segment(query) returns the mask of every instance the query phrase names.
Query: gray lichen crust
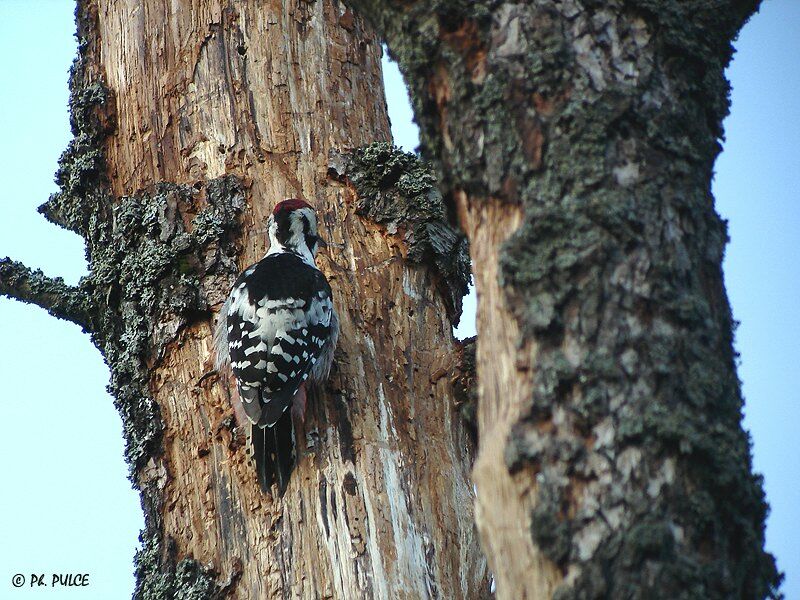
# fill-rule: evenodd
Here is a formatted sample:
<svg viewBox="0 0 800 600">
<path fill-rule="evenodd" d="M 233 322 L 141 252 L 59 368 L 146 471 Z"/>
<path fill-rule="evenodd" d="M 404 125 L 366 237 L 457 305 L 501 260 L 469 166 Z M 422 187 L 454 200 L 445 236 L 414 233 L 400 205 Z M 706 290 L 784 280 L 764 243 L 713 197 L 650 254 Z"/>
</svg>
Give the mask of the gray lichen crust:
<svg viewBox="0 0 800 600">
<path fill-rule="evenodd" d="M 468 243 L 464 234 L 451 224 L 444 201 L 437 187 L 436 178 L 431 168 L 417 157 L 385 142 L 378 142 L 354 151 L 346 160 L 345 173 L 358 192 L 356 213 L 384 226 L 393 234 L 402 230 L 407 249 L 407 257 L 410 263 L 431 265 L 452 323 L 457 326 L 462 312 L 462 300 L 467 291 L 471 276 Z M 340 168 L 332 162 L 331 170 L 335 171 Z"/>
<path fill-rule="evenodd" d="M 7 258 L 0 259 L 0 295 L 16 299 L 20 301 L 37 305 L 45 309 L 53 316 L 74 322 L 82 327 L 85 332 L 93 330 L 94 307 L 81 288 L 65 284 L 63 279 L 46 277 L 40 270 L 32 270 L 21 263 Z"/>
<path fill-rule="evenodd" d="M 133 596 L 135 600 L 214 600 L 224 598 L 228 590 L 238 577 L 238 572 L 230 581 L 219 583 L 219 574 L 194 560 L 185 558 L 177 562 L 176 552 L 172 544 L 161 542 L 160 538 L 151 531 L 144 531 L 140 537 L 141 547 L 136 553 L 135 562 L 136 587 Z"/>
<path fill-rule="evenodd" d="M 742 398 L 735 370 L 731 314 L 722 283 L 721 262 L 727 231 L 714 209 L 709 183 L 729 102 L 724 70 L 732 55 L 731 41 L 758 4 L 758 0 L 642 0 L 513 2 L 446 0 L 396 3 L 377 0 L 349 0 L 376 24 L 409 84 L 424 155 L 436 166 L 445 199 L 452 190 L 463 190 L 475 204 L 488 197 L 522 207 L 525 220 L 501 252 L 500 279 L 522 333 L 519 344 L 535 343 L 534 391 L 507 444 L 507 468 L 537 479 L 537 499 L 531 536 L 565 576 L 556 598 L 774 598 L 781 579 L 772 556 L 764 550 L 765 501 L 760 477 L 753 475 L 748 437 L 741 427 Z"/>
<path fill-rule="evenodd" d="M 238 270 L 236 262 L 239 251 L 234 233 L 245 204 L 244 189 L 235 177 L 224 177 L 190 186 L 167 183 L 118 199 L 108 192 L 104 151 L 105 138 L 114 132 L 113 98 L 100 80 L 90 80 L 83 61 L 94 43 L 96 8 L 89 2 L 81 1 L 75 9 L 80 51 L 70 71 L 71 124 L 74 137 L 60 159 L 56 180 L 60 189 L 39 210 L 51 221 L 84 237 L 90 273 L 74 288 L 6 258 L 0 261 L 0 294 L 44 306 L 52 315 L 79 323 L 101 351 L 112 375 L 108 389 L 122 417 L 131 479 L 139 487 L 142 468 L 157 468 L 163 427 L 159 409 L 148 391 L 149 372 L 185 325 L 210 316 L 210 306 L 221 302 Z M 136 556 L 137 585 L 134 597 L 145 599 L 211 599 L 222 591 L 215 574 L 188 558 L 177 563 L 161 533 L 160 516 L 161 491 L 151 486 L 141 490 L 146 522 L 142 537 L 143 547 Z"/>
</svg>

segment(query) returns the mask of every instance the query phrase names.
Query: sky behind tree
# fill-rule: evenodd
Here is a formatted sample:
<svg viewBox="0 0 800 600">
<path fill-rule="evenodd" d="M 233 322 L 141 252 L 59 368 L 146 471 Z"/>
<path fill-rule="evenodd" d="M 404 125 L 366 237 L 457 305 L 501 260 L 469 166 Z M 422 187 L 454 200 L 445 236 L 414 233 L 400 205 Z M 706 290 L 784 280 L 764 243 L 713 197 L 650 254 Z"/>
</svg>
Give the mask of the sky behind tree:
<svg viewBox="0 0 800 600">
<path fill-rule="evenodd" d="M 99 353 L 77 326 L 53 319 L 42 310 L 0 298 L 0 417 L 5 433 L 0 439 L 0 474 L 6 484 L 0 502 L 0 598 L 58 598 L 103 599 L 128 597 L 133 588 L 132 560 L 142 519 L 138 495 L 131 490 L 122 456 L 121 421 L 105 389 L 109 374 Z M 788 576 L 784 588 L 787 599 L 800 598 L 800 463 L 797 459 L 797 430 L 800 425 L 800 387 L 793 381 L 800 362 L 800 206 L 797 196 L 800 167 L 800 68 L 800 1 L 767 0 L 736 42 L 739 51 L 728 71 L 733 86 L 731 115 L 726 121 L 726 148 L 717 163 L 714 187 L 719 212 L 728 220 L 731 242 L 726 253 L 725 276 L 735 318 L 741 322 L 736 338 L 746 402 L 746 426 L 753 435 L 755 469 L 765 475 L 767 495 L 773 509 L 768 522 L 767 546 Z M 35 210 L 56 188 L 53 178 L 59 156 L 69 142 L 67 72 L 75 51 L 72 0 L 1 0 L 0 7 L 0 253 L 73 283 L 87 272 L 81 238 L 49 224 Z M 419 142 L 402 80 L 395 66 L 385 62 L 388 104 L 396 143 L 411 151 Z M 90 586 L 57 593 L 10 586 L 14 573 L 90 573 Z M 463 337 L 474 333 L 475 295 L 465 303 L 465 318 L 457 333 Z"/>
</svg>

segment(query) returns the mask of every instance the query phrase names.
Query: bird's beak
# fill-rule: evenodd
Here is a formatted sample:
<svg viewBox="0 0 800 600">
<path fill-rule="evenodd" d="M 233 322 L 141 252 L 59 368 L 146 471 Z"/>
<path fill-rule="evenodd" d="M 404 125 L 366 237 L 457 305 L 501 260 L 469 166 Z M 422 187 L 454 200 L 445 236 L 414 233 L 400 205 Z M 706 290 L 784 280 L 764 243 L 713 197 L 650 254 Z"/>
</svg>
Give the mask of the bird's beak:
<svg viewBox="0 0 800 600">
<path fill-rule="evenodd" d="M 327 242 L 322 238 L 318 236 L 317 240 L 317 244 L 319 248 L 326 248 L 326 250 L 329 246 Z"/>
</svg>

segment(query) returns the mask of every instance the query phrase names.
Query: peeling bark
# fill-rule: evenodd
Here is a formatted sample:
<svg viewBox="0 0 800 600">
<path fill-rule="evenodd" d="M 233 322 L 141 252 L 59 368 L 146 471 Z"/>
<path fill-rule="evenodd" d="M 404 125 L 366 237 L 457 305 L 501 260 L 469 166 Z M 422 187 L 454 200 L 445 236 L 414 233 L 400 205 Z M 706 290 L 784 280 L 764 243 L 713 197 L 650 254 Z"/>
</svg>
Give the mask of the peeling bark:
<svg viewBox="0 0 800 600">
<path fill-rule="evenodd" d="M 91 274 L 74 290 L 8 260 L 0 261 L 0 293 L 40 304 L 55 314 L 86 325 L 111 370 L 110 390 L 123 417 L 132 481 L 141 490 L 146 522 L 136 560 L 136 598 L 480 598 L 488 594 L 488 574 L 474 528 L 469 470 L 474 446 L 455 405 L 453 379 L 458 367 L 452 329 L 468 274 L 465 242 L 450 225 L 441 199 L 419 206 L 411 188 L 437 194 L 422 166 L 408 158 L 399 175 L 411 187 L 395 191 L 392 201 L 408 208 L 390 224 L 367 211 L 357 183 L 370 161 L 351 167 L 346 178 L 329 171 L 329 156 L 349 156 L 353 149 L 390 138 L 380 72 L 381 47 L 365 23 L 339 2 L 192 2 L 80 0 L 77 12 L 79 51 L 71 76 L 72 141 L 61 159 L 57 180 L 61 190 L 39 209 L 51 221 L 84 237 Z M 212 370 L 212 320 L 237 272 L 264 255 L 266 241 L 265 222 L 275 203 L 286 197 L 302 197 L 314 204 L 329 251 L 317 261 L 331 283 L 341 322 L 341 335 L 331 382 L 312 393 L 297 467 L 283 499 L 261 493 L 235 424 L 229 396 L 235 389 L 228 374 Z"/>
<path fill-rule="evenodd" d="M 398 2 L 350 0 L 378 28 L 409 84 L 425 157 L 435 164 L 444 198 L 457 213 L 470 241 L 478 296 L 479 454 L 473 474 L 477 487 L 476 518 L 500 598 L 760 598 L 774 596 L 780 579 L 772 556 L 763 550 L 766 506 L 759 476 L 753 475 L 748 440 L 741 427 L 742 400 L 732 351 L 732 321 L 720 271 L 726 228 L 714 210 L 709 186 L 729 99 L 723 71 L 732 54 L 731 41 L 758 4 L 757 0 L 694 1 L 614 0 L 602 3 L 579 0 L 520 2 L 447 0 Z"/>
</svg>

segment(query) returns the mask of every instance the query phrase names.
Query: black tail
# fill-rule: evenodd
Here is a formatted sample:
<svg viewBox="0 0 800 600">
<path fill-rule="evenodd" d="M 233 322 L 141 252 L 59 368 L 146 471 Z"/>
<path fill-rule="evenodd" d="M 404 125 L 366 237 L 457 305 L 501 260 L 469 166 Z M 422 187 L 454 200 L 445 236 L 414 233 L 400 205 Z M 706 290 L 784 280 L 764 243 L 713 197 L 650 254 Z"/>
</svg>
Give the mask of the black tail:
<svg viewBox="0 0 800 600">
<path fill-rule="evenodd" d="M 252 425 L 252 438 L 254 458 L 258 479 L 263 491 L 269 493 L 274 482 L 278 484 L 279 496 L 283 496 L 288 484 L 295 462 L 295 443 L 291 410 L 286 410 L 274 426 L 270 427 L 261 427 L 257 425 Z"/>
</svg>

